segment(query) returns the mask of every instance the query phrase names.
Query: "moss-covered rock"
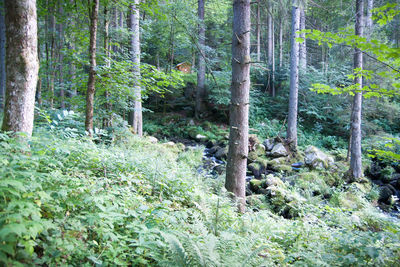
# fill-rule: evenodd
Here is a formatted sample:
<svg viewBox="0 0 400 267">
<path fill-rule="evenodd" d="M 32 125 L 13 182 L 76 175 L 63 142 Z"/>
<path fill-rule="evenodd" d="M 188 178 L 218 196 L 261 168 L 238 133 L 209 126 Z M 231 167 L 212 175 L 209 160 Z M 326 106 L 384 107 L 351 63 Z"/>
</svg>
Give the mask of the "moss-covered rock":
<svg viewBox="0 0 400 267">
<path fill-rule="evenodd" d="M 257 179 L 253 179 L 251 180 L 250 181 L 250 189 L 254 192 L 258 192 L 261 187 L 262 183 L 262 181 Z"/>
<path fill-rule="evenodd" d="M 312 168 L 318 168 L 325 169 L 333 165 L 334 161 L 333 157 L 330 156 L 326 154 L 317 148 L 313 146 L 309 146 L 306 150 L 305 152 L 305 156 L 304 158 L 305 164 Z"/>
<path fill-rule="evenodd" d="M 258 157 L 257 153 L 255 151 L 251 151 L 250 153 L 249 151 L 248 158 L 248 162 L 249 164 L 254 162 L 257 161 Z"/>
</svg>

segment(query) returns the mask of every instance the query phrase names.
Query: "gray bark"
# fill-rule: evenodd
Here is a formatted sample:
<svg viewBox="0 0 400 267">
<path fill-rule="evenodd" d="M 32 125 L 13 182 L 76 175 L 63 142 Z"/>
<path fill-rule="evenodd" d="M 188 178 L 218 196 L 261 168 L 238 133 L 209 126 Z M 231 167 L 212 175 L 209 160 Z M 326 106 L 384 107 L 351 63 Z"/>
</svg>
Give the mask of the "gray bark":
<svg viewBox="0 0 400 267">
<path fill-rule="evenodd" d="M 90 64 L 89 77 L 87 86 L 86 101 L 86 106 L 85 129 L 89 133 L 89 137 L 93 135 L 93 120 L 95 88 L 96 71 L 95 69 L 97 64 L 96 61 L 96 46 L 97 34 L 98 18 L 99 4 L 99 0 L 88 0 L 90 16 L 90 41 L 89 52 Z"/>
<path fill-rule="evenodd" d="M 374 0 L 367 0 L 367 8 L 366 25 L 367 35 L 368 39 L 369 39 L 373 29 L 372 11 L 372 10 L 374 7 Z"/>
<path fill-rule="evenodd" d="M 298 93 L 299 71 L 299 43 L 295 41 L 298 36 L 297 32 L 300 26 L 300 8 L 294 5 L 293 4 L 292 11 L 292 22 L 291 45 L 290 73 L 290 84 L 289 107 L 288 119 L 287 136 L 287 141 L 293 151 L 297 151 L 297 127 Z"/>
<path fill-rule="evenodd" d="M 300 36 L 303 40 L 302 44 L 301 42 L 300 45 L 299 49 L 300 51 L 300 69 L 303 71 L 305 71 L 307 66 L 307 56 L 306 41 L 306 37 L 305 33 L 301 33 Z M 306 28 L 306 17 L 304 9 L 304 7 L 301 7 L 300 10 L 300 30 L 305 30 Z"/>
<path fill-rule="evenodd" d="M 5 69 L 6 67 L 5 63 L 6 45 L 5 27 L 4 8 L 4 0 L 0 1 L 1 6 L 0 15 L 0 109 L 2 109 L 4 104 L 5 93 L 6 85 L 6 73 Z"/>
<path fill-rule="evenodd" d="M 362 92 L 356 92 L 353 101 L 352 113 L 351 118 L 351 151 L 350 168 L 349 172 L 351 181 L 355 181 L 359 179 L 363 176 L 362 169 L 362 164 L 361 155 L 362 157 L 361 144 L 362 135 L 361 128 L 361 123 L 362 115 L 361 117 L 362 105 Z M 356 0 L 356 15 L 355 32 L 357 36 L 363 36 L 363 7 L 364 5 L 363 0 Z M 362 51 L 356 47 L 354 55 L 354 68 L 363 68 L 363 58 Z M 354 81 L 355 84 L 358 84 L 358 90 L 362 90 L 362 77 L 356 77 Z"/>
<path fill-rule="evenodd" d="M 279 68 L 281 69 L 283 65 L 283 20 L 281 17 L 279 25 Z"/>
<path fill-rule="evenodd" d="M 245 207 L 245 182 L 247 165 L 248 147 L 248 132 L 249 128 L 248 124 L 249 106 L 250 72 L 250 0 L 235 0 L 233 3 L 233 26 L 232 49 L 232 78 L 231 93 L 229 149 L 227 162 L 226 179 L 225 187 L 230 192 L 232 192 L 239 202 L 239 211 L 244 213 Z"/>
<path fill-rule="evenodd" d="M 260 0 L 258 0 L 257 3 L 257 11 L 256 24 L 257 22 L 256 29 L 256 36 L 257 42 L 256 46 L 257 52 L 257 62 L 260 62 L 261 60 L 261 28 L 260 21 L 261 17 L 260 10 Z"/>
<path fill-rule="evenodd" d="M 273 69 L 273 33 L 272 14 L 272 9 L 270 5 L 268 8 L 269 9 L 267 13 L 267 22 L 268 32 L 267 41 L 268 39 L 267 46 L 268 64 L 269 74 L 268 78 L 269 80 L 268 82 L 270 94 L 274 97 L 275 95 L 275 91 L 272 77 Z"/>
<path fill-rule="evenodd" d="M 58 50 L 59 48 L 59 63 L 58 67 L 59 75 L 60 98 L 60 105 L 61 109 L 65 109 L 65 104 L 64 100 L 65 98 L 65 94 L 63 76 L 63 64 L 64 58 L 62 50 L 63 49 L 64 41 L 64 30 L 63 23 L 59 21 L 58 25 L 59 45 Z M 59 15 L 63 17 L 63 10 L 62 3 L 59 3 Z"/>
<path fill-rule="evenodd" d="M 110 18 L 109 20 L 108 8 L 106 5 L 104 8 L 104 47 L 106 58 L 106 67 L 109 68 L 111 67 L 111 52 L 109 30 Z M 105 110 L 105 116 L 103 119 L 103 128 L 111 127 L 112 125 L 112 105 L 110 99 L 110 93 L 107 89 L 104 94 L 106 101 L 104 106 Z"/>
<path fill-rule="evenodd" d="M 198 0 L 198 18 L 199 22 L 198 29 L 199 49 L 198 54 L 198 61 L 197 82 L 196 99 L 195 114 L 196 118 L 200 118 L 202 113 L 205 109 L 205 94 L 206 96 L 205 81 L 206 67 L 204 58 L 205 54 L 204 52 L 205 40 L 205 36 L 204 13 L 204 0 Z"/>
<path fill-rule="evenodd" d="M 7 75 L 6 80 L 6 89 L 5 109 L 2 130 L 6 131 L 23 132 L 31 136 L 33 128 L 35 93 L 38 80 L 38 73 L 39 67 L 37 50 L 38 46 L 37 35 L 37 23 L 36 0 L 14 0 L 12 1 L 6 1 L 5 6 L 6 44 L 10 44 L 6 48 L 6 71 Z"/>
<path fill-rule="evenodd" d="M 132 73 L 133 71 L 134 81 L 133 91 L 134 93 L 133 110 L 130 111 L 129 119 L 129 123 L 132 127 L 134 133 L 140 136 L 144 135 L 143 134 L 142 125 L 142 105 L 141 101 L 140 72 L 140 27 L 139 23 L 140 19 L 139 10 L 139 6 L 140 0 L 134 0 L 134 4 L 130 6 L 129 11 L 129 16 L 131 36 L 130 53 L 133 64 Z"/>
</svg>

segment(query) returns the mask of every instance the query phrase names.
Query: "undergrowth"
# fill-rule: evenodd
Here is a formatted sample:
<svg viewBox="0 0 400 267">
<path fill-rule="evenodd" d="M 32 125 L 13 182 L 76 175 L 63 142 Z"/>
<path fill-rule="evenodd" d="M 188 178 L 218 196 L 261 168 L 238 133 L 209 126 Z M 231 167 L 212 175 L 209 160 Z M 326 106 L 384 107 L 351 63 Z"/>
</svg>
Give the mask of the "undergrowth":
<svg viewBox="0 0 400 267">
<path fill-rule="evenodd" d="M 307 195 L 307 201 L 301 203 L 299 217 L 289 220 L 277 215 L 266 206 L 255 213 L 251 204 L 244 215 L 237 215 L 235 207 L 223 188 L 223 177 L 214 180 L 201 177 L 195 170 L 201 164 L 202 148 L 183 149 L 166 144 L 152 144 L 146 138 L 140 139 L 125 131 L 110 144 L 96 143 L 82 135 L 62 135 L 56 125 L 50 128 L 43 126 L 36 128 L 29 147 L 19 143 L 15 139 L 4 133 L 0 135 L 0 260 L 2 265 L 11 266 L 43 265 L 50 266 L 258 266 L 304 265 L 309 266 L 396 266 L 400 257 L 400 223 L 379 212 L 367 199 L 367 195 L 355 188 L 348 191 L 329 189 L 332 199 L 329 203 L 317 196 Z M 301 192 L 308 189 L 306 176 L 298 187 L 294 186 L 291 190 Z M 325 189 L 327 183 L 321 182 Z"/>
</svg>

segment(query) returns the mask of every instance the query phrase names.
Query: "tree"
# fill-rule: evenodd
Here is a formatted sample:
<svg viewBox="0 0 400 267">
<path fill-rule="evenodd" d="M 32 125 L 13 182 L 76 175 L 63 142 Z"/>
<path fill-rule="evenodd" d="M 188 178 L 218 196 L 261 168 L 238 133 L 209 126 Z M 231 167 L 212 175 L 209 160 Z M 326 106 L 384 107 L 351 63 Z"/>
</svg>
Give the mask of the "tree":
<svg viewBox="0 0 400 267">
<path fill-rule="evenodd" d="M 37 23 L 36 0 L 14 0 L 5 2 L 6 43 L 11 45 L 7 45 L 6 50 L 6 90 L 5 109 L 2 130 L 6 131 L 23 132 L 31 136 L 33 128 L 35 93 L 38 77 L 39 64 L 37 50 L 38 46 L 37 35 Z"/>
<path fill-rule="evenodd" d="M 130 32 L 131 30 L 130 43 L 130 53 L 133 66 L 132 70 L 134 79 L 133 82 L 134 101 L 133 106 L 129 114 L 129 123 L 133 128 L 134 133 L 140 135 L 138 136 L 143 136 L 142 123 L 142 105 L 141 101 L 140 72 L 140 30 L 139 23 L 140 19 L 138 5 L 139 7 L 140 0 L 134 0 L 134 4 L 130 5 L 129 12 Z"/>
<path fill-rule="evenodd" d="M 85 128 L 91 137 L 93 133 L 93 119 L 94 103 L 95 89 L 96 69 L 95 71 L 96 65 L 96 50 L 97 30 L 98 18 L 99 4 L 99 0 L 88 0 L 89 7 L 90 27 L 90 41 L 89 50 L 90 66 L 88 82 L 87 86 L 86 101 L 86 111 Z"/>
<path fill-rule="evenodd" d="M 307 29 L 306 28 L 306 21 L 305 8 L 303 4 L 301 7 L 300 5 L 300 29 L 302 32 L 301 31 L 300 37 L 302 38 L 302 42 L 300 43 L 299 50 L 300 55 L 299 64 L 301 70 L 304 71 L 306 70 L 307 64 L 307 53 L 305 33 L 303 30 Z"/>
<path fill-rule="evenodd" d="M 298 94 L 299 72 L 299 43 L 295 40 L 298 36 L 298 32 L 300 25 L 300 8 L 296 5 L 295 0 L 293 0 L 292 13 L 292 22 L 291 45 L 290 73 L 290 84 L 289 107 L 288 119 L 287 136 L 287 141 L 292 151 L 297 151 L 297 121 L 298 99 Z"/>
<path fill-rule="evenodd" d="M 199 48 L 198 55 L 198 60 L 197 83 L 196 99 L 195 110 L 195 114 L 196 118 L 200 118 L 200 114 L 204 111 L 205 107 L 204 106 L 204 100 L 206 92 L 205 89 L 205 75 L 206 71 L 204 47 L 205 45 L 205 35 L 204 12 L 204 4 L 205 0 L 198 0 L 198 18 L 199 22 L 198 29 Z"/>
<path fill-rule="evenodd" d="M 362 164 L 361 137 L 362 139 L 361 124 L 362 98 L 363 80 L 362 76 L 358 75 L 354 78 L 354 84 L 358 87 L 359 91 L 355 92 L 353 100 L 352 112 L 351 119 L 351 148 L 350 168 L 349 172 L 350 176 L 350 180 L 353 181 L 360 179 L 363 175 L 362 170 Z M 356 0 L 356 13 L 355 32 L 356 36 L 363 37 L 363 15 L 364 5 L 363 0 Z M 363 67 L 363 56 L 362 51 L 356 46 L 354 54 L 354 69 L 362 71 Z"/>
<path fill-rule="evenodd" d="M 6 84 L 5 59 L 6 40 L 5 31 L 4 4 L 4 0 L 1 0 L 0 3 L 0 55 L 0 110 L 2 107 L 3 109 Z"/>
<path fill-rule="evenodd" d="M 274 38 L 273 15 L 273 8 L 271 4 L 267 6 L 267 16 L 268 38 L 268 43 L 267 47 L 268 47 L 267 51 L 268 57 L 268 65 L 269 71 L 268 84 L 270 91 L 271 96 L 275 97 L 274 74 Z"/>
<path fill-rule="evenodd" d="M 228 191 L 233 193 L 235 197 L 239 199 L 239 211 L 244 213 L 245 207 L 245 182 L 247 165 L 248 147 L 248 132 L 249 128 L 248 124 L 249 106 L 250 70 L 250 0 L 235 0 L 233 3 L 233 26 L 232 49 L 232 79 L 231 92 L 230 115 L 230 123 L 229 150 L 228 154 L 225 186 Z"/>
</svg>

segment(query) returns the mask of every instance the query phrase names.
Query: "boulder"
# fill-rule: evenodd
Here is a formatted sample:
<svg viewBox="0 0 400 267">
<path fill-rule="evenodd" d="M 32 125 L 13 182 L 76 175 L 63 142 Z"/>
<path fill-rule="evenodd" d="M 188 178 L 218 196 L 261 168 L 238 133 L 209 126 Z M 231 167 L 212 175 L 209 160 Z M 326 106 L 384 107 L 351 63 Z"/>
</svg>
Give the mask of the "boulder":
<svg viewBox="0 0 400 267">
<path fill-rule="evenodd" d="M 215 156 L 218 159 L 227 159 L 228 152 L 228 148 L 227 146 L 225 147 L 220 148 L 216 151 Z"/>
<path fill-rule="evenodd" d="M 158 139 L 157 138 L 152 136 L 148 136 L 147 139 L 148 139 L 150 143 L 154 144 L 158 143 Z"/>
<path fill-rule="evenodd" d="M 203 135 L 199 134 L 198 133 L 195 137 L 195 140 L 201 142 L 203 142 L 207 140 L 207 137 Z"/>
<path fill-rule="evenodd" d="M 266 152 L 266 149 L 264 145 L 262 144 L 258 144 L 255 146 L 255 150 L 254 152 L 259 156 L 264 156 Z"/>
<path fill-rule="evenodd" d="M 258 135 L 250 134 L 248 138 L 248 141 L 249 151 L 255 151 L 257 145 L 261 143 L 260 142 L 257 136 Z"/>
<path fill-rule="evenodd" d="M 258 191 L 261 187 L 262 182 L 261 180 L 253 179 L 252 179 L 249 184 L 250 186 L 251 191 L 254 192 L 258 192 Z"/>
<path fill-rule="evenodd" d="M 249 164 L 255 162 L 258 158 L 258 156 L 256 152 L 255 151 L 251 151 L 251 153 L 250 151 L 248 155 L 248 159 L 247 163 Z"/>
<path fill-rule="evenodd" d="M 248 169 L 256 178 L 260 178 L 263 173 L 265 173 L 267 165 L 267 163 L 261 160 L 260 161 L 254 162 L 248 165 Z"/>
<path fill-rule="evenodd" d="M 379 201 L 384 203 L 387 204 L 391 204 L 392 195 L 395 195 L 396 191 L 393 187 L 394 186 L 388 185 L 384 185 L 386 186 L 382 186 L 380 189 Z"/>
<path fill-rule="evenodd" d="M 284 145 L 282 143 L 279 143 L 275 144 L 271 151 L 270 155 L 275 158 L 284 157 L 288 156 L 288 152 Z"/>
<path fill-rule="evenodd" d="M 274 139 L 267 139 L 265 140 L 264 140 L 263 144 L 265 147 L 267 151 L 271 151 L 273 148 L 275 144 Z"/>
<path fill-rule="evenodd" d="M 333 165 L 334 161 L 333 157 L 330 156 L 326 154 L 317 148 L 313 146 L 310 146 L 306 149 L 305 154 L 305 164 L 313 168 L 327 168 Z"/>
</svg>

